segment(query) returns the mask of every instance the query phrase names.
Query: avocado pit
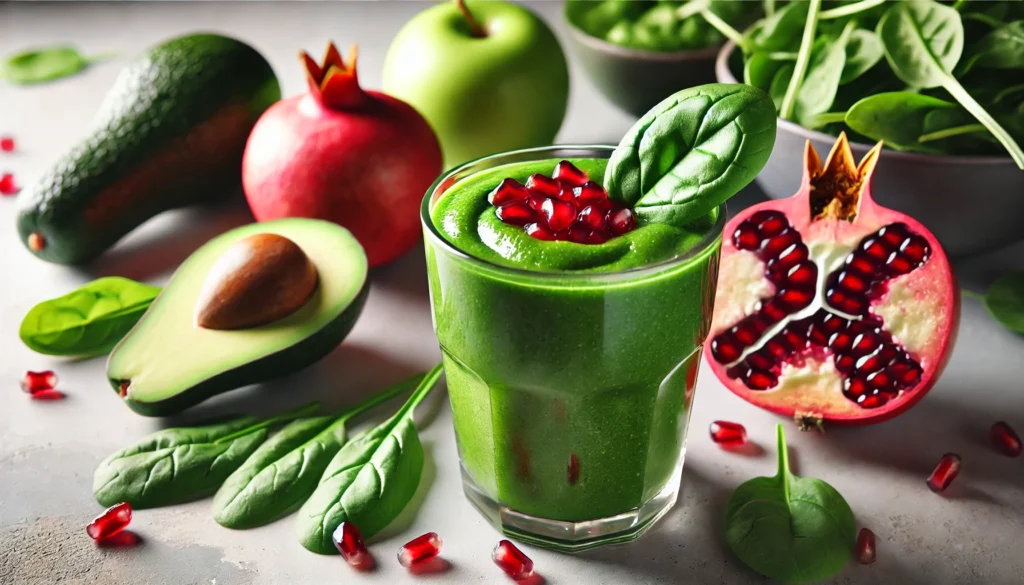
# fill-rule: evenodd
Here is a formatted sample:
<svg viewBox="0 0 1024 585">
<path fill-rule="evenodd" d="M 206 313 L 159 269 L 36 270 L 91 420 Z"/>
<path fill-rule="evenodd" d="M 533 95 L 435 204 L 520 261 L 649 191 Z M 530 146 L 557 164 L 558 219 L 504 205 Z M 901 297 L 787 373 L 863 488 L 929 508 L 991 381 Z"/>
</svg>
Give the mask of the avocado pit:
<svg viewBox="0 0 1024 585">
<path fill-rule="evenodd" d="M 318 275 L 316 268 L 302 249 L 290 239 L 277 234 L 261 233 L 240 240 L 228 249 L 210 269 L 199 295 L 195 310 L 195 324 L 205 329 L 226 330 L 246 329 L 274 322 L 295 312 L 311 298 L 317 287 Z"/>
</svg>

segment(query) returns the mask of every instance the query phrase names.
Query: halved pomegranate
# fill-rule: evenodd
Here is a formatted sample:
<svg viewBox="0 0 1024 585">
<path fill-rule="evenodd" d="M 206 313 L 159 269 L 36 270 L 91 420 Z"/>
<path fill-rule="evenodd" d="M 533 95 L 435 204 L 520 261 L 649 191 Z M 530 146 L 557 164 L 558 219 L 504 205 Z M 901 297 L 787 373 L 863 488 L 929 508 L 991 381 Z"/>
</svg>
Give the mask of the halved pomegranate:
<svg viewBox="0 0 1024 585">
<path fill-rule="evenodd" d="M 796 419 L 802 428 L 828 421 L 839 424 L 868 424 L 888 419 L 910 408 L 930 390 L 948 360 L 959 323 L 960 291 L 939 241 L 922 225 L 906 215 L 874 203 L 869 184 L 882 144 L 876 145 L 857 166 L 845 135 L 840 136 L 824 165 L 809 141 L 805 149 L 805 173 L 800 191 L 791 198 L 758 204 L 737 215 L 726 224 L 714 316 L 705 354 L 717 377 L 732 391 L 750 403 Z"/>
</svg>

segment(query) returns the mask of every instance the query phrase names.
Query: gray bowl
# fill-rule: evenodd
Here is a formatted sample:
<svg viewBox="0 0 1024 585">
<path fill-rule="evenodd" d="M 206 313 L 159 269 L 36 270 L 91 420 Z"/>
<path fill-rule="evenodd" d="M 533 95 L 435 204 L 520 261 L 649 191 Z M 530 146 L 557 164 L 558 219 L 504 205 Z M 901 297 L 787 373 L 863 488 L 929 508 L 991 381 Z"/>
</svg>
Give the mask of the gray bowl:
<svg viewBox="0 0 1024 585">
<path fill-rule="evenodd" d="M 912 216 L 933 231 L 950 255 L 962 256 L 996 249 L 1024 239 L 1021 223 L 1024 218 L 1024 174 L 1009 157 L 953 156 L 901 152 L 886 149 L 880 159 L 872 181 L 872 194 L 879 203 Z M 777 138 L 770 159 L 755 181 L 770 198 L 783 199 L 798 192 L 802 177 L 804 144 L 809 139 L 823 159 L 837 140 L 834 136 L 805 128 L 779 118 Z M 725 83 L 738 83 L 727 63 L 735 45 L 731 42 L 723 46 L 716 63 L 717 81 Z M 874 145 L 851 143 L 852 150 L 858 160 Z"/>
<path fill-rule="evenodd" d="M 569 32 L 570 45 L 591 81 L 609 100 L 622 109 L 638 117 L 644 114 L 663 99 L 684 88 L 713 82 L 715 78 L 715 59 L 720 48 L 716 47 L 694 51 L 663 52 L 649 51 L 622 47 L 587 34 L 570 21 L 565 19 Z"/>
</svg>

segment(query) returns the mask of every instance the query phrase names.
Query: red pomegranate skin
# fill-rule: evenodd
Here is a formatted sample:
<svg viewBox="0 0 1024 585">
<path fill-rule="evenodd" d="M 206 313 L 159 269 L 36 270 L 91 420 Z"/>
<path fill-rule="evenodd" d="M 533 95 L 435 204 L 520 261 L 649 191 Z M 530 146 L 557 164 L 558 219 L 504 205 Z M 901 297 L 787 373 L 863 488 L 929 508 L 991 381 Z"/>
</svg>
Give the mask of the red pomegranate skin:
<svg viewBox="0 0 1024 585">
<path fill-rule="evenodd" d="M 335 222 L 350 230 L 365 249 L 371 267 L 389 263 L 413 248 L 420 239 L 419 204 L 426 191 L 442 170 L 442 156 L 438 140 L 427 122 L 409 104 L 380 92 L 360 89 L 356 76 L 354 50 L 347 69 L 331 44 L 322 69 L 304 54 L 310 92 L 279 101 L 265 112 L 250 134 L 243 160 L 243 185 L 250 208 L 258 222 L 287 217 L 317 218 Z"/>
<path fill-rule="evenodd" d="M 960 317 L 960 290 L 942 247 L 930 231 L 911 217 L 875 203 L 871 194 L 871 175 L 880 153 L 880 144 L 857 165 L 844 135 L 840 137 L 824 166 L 809 142 L 806 147 L 804 176 L 800 191 L 791 198 L 764 202 L 744 210 L 728 222 L 724 230 L 721 265 L 712 328 L 707 340 L 704 354 L 713 371 L 728 389 L 748 402 L 784 416 L 794 417 L 801 426 L 826 422 L 842 425 L 861 425 L 881 422 L 903 413 L 923 398 L 940 376 L 952 352 Z M 919 382 L 894 396 L 888 395 L 882 406 L 865 409 L 846 396 L 833 378 L 835 354 L 827 347 L 813 344 L 782 361 L 796 368 L 811 365 L 786 379 L 786 369 L 780 372 L 778 384 L 766 390 L 752 388 L 730 373 L 730 367 L 713 358 L 713 343 L 726 337 L 733 328 L 765 302 L 783 288 L 764 281 L 751 286 L 758 278 L 767 281 L 765 263 L 754 259 L 755 254 L 738 248 L 733 236 L 744 221 L 763 211 L 781 211 L 798 232 L 822 275 L 814 291 L 823 299 L 829 286 L 825 275 L 841 272 L 840 262 L 885 226 L 901 224 L 928 243 L 928 261 L 907 273 L 887 278 L 871 292 L 867 318 L 874 320 L 921 367 Z M 812 209 L 811 192 L 820 195 L 830 185 L 858 185 L 851 199 L 836 198 L 830 211 L 815 215 L 821 206 Z M 822 300 L 817 316 L 835 309 Z M 840 372 L 839 385 L 851 376 Z M 829 374 L 818 377 L 816 367 Z M 771 338 L 771 329 L 763 336 Z M 830 256 L 831 262 L 819 261 Z"/>
</svg>

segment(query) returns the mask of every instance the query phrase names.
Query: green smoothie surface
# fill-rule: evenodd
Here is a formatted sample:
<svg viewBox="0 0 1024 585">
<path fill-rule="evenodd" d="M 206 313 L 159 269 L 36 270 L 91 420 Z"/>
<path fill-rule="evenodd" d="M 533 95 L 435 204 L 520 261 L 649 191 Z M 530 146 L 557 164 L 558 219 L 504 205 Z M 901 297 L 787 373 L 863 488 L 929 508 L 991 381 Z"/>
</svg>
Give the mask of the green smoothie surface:
<svg viewBox="0 0 1024 585">
<path fill-rule="evenodd" d="M 520 226 L 503 223 L 494 212 L 496 208 L 487 201 L 488 194 L 505 178 L 513 178 L 523 183 L 534 173 L 550 176 L 561 158 L 504 165 L 476 173 L 452 185 L 434 205 L 431 214 L 434 225 L 444 238 L 464 253 L 494 264 L 541 272 L 616 272 L 658 263 L 686 253 L 701 240 L 717 220 L 717 210 L 703 220 L 687 226 L 678 226 L 655 223 L 641 223 L 632 231 L 601 244 L 582 244 L 566 241 L 546 241 L 533 238 Z M 607 160 L 595 158 L 569 159 L 574 165 L 588 174 L 591 180 L 602 184 Z"/>
</svg>

